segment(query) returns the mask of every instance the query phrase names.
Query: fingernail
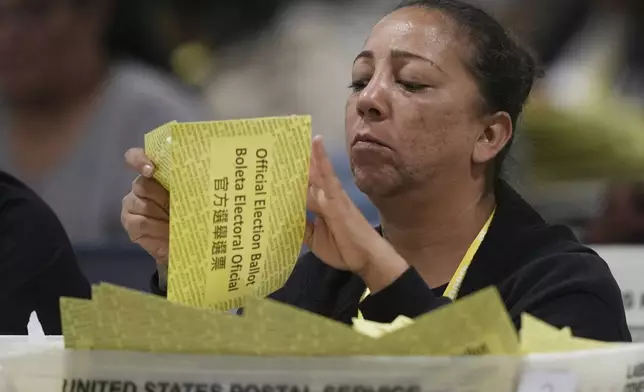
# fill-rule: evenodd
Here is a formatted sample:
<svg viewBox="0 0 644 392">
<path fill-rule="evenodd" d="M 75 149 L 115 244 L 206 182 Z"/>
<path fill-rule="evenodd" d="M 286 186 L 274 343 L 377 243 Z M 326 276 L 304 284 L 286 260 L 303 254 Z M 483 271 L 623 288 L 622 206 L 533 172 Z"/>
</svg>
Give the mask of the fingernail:
<svg viewBox="0 0 644 392">
<path fill-rule="evenodd" d="M 148 177 L 152 175 L 153 171 L 153 167 L 151 165 L 147 164 L 143 166 L 143 174 Z"/>
<path fill-rule="evenodd" d="M 157 251 L 157 257 L 162 258 L 166 257 L 167 255 L 167 251 L 163 248 L 159 248 Z"/>
</svg>

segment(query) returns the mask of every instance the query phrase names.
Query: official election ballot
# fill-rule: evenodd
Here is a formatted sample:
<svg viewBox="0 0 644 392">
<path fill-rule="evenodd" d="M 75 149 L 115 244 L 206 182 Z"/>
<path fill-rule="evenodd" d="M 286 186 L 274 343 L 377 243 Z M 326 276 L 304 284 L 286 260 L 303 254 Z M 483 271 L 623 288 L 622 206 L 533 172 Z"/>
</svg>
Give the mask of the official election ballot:
<svg viewBox="0 0 644 392">
<path fill-rule="evenodd" d="M 309 116 L 290 116 L 226 121 L 190 123 L 167 123 L 145 136 L 145 151 L 156 166 L 155 177 L 170 193 L 170 245 L 168 281 L 168 299 L 173 302 L 199 307 L 223 310 L 244 306 L 244 299 L 247 295 L 264 297 L 281 288 L 292 271 L 300 251 L 304 231 L 311 139 L 311 120 Z"/>
</svg>

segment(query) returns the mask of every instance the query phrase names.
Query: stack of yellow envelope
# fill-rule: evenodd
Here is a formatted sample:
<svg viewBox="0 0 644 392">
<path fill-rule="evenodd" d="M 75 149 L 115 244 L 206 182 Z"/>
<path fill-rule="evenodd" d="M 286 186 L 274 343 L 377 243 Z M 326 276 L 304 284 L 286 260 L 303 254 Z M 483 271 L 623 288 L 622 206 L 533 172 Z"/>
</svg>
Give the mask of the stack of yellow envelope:
<svg viewBox="0 0 644 392">
<path fill-rule="evenodd" d="M 268 299 L 246 298 L 246 308 L 243 316 L 173 303 L 156 296 L 108 284 L 93 286 L 93 300 L 64 298 L 60 301 L 66 347 L 74 349 L 142 351 L 147 352 L 266 356 L 397 356 L 512 355 L 586 350 L 607 347 L 611 344 L 573 337 L 568 327 L 560 330 L 526 314 L 522 318 L 522 327 L 519 337 L 495 287 L 486 289 L 412 320 L 402 316 L 389 326 L 362 320 L 349 326 L 297 308 Z"/>
<path fill-rule="evenodd" d="M 519 348 L 517 334 L 496 290 L 487 289 L 411 321 L 407 320 L 404 326 L 381 333 L 377 337 L 360 323 L 352 327 L 297 308 L 268 299 L 247 298 L 243 316 L 173 303 L 156 296 L 107 284 L 94 285 L 92 301 L 67 298 L 61 299 L 61 307 L 66 348 L 77 349 L 144 351 L 148 352 L 278 356 L 441 355 L 517 354 Z"/>
</svg>

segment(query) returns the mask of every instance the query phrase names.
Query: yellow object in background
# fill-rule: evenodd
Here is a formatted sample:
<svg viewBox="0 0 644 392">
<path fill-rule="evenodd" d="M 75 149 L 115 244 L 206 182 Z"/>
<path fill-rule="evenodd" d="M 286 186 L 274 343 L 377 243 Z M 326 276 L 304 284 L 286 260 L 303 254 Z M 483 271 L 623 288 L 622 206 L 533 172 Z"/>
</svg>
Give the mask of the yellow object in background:
<svg viewBox="0 0 644 392">
<path fill-rule="evenodd" d="M 202 43 L 197 41 L 190 41 L 179 46 L 171 53 L 171 64 L 174 72 L 184 81 L 192 85 L 199 86 L 203 86 L 206 84 L 214 62 L 214 54 L 209 47 Z"/>
<path fill-rule="evenodd" d="M 300 252 L 304 230 L 311 138 L 311 116 L 288 116 L 254 119 L 191 123 L 169 123 L 146 135 L 146 152 L 158 168 L 155 176 L 170 192 L 171 203 L 170 254 L 168 285 L 168 299 L 175 302 L 198 307 L 226 310 L 244 305 L 244 298 L 249 295 L 264 297 L 281 288 L 290 274 Z"/>
<path fill-rule="evenodd" d="M 571 108 L 559 107 L 545 103 L 535 103 L 527 106 L 523 118 L 522 127 L 530 147 L 531 155 L 529 168 L 536 179 L 543 181 L 596 180 L 600 179 L 623 180 L 644 180 L 644 116 L 640 107 L 618 99 L 606 99 L 591 105 Z"/>
</svg>

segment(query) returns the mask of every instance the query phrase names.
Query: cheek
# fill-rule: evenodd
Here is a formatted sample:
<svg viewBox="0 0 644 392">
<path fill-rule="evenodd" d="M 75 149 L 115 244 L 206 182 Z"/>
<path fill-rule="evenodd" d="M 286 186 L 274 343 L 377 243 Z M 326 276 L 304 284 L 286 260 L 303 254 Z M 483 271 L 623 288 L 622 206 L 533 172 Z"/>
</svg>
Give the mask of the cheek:
<svg viewBox="0 0 644 392">
<path fill-rule="evenodd" d="M 452 164 L 456 158 L 465 155 L 465 151 L 469 145 L 470 127 L 467 119 L 472 114 L 456 102 L 449 100 L 435 100 L 431 102 L 427 101 L 417 105 L 407 105 L 408 116 L 404 116 L 405 120 L 402 125 L 402 130 L 406 130 L 401 136 L 401 143 L 406 146 L 409 152 L 409 157 L 414 157 L 419 164 L 428 163 L 441 163 Z"/>
<path fill-rule="evenodd" d="M 356 126 L 359 120 L 359 117 L 356 110 L 356 99 L 352 94 L 347 100 L 345 107 L 345 141 L 348 150 L 352 141 L 356 133 Z"/>
</svg>

